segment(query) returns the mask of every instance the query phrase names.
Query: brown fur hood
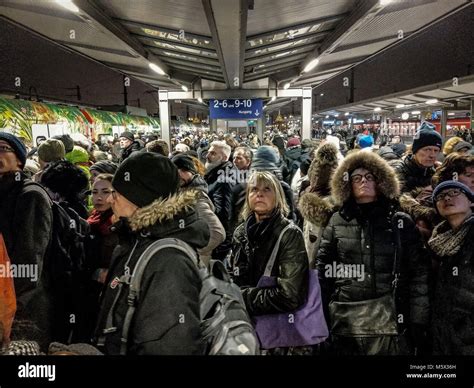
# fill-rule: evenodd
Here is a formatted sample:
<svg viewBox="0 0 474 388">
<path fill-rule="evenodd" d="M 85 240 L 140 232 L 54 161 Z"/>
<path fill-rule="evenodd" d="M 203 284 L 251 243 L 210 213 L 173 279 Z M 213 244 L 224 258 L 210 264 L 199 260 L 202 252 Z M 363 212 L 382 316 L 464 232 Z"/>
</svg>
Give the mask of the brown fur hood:
<svg viewBox="0 0 474 388">
<path fill-rule="evenodd" d="M 405 193 L 400 196 L 399 202 L 402 210 L 403 211 L 408 214 L 416 221 L 420 219 L 427 221 L 434 225 L 441 220 L 435 208 L 431 206 L 424 205 L 419 201 L 410 193 Z"/>
<path fill-rule="evenodd" d="M 325 195 L 329 194 L 330 188 L 330 181 L 332 174 L 338 165 L 338 151 L 335 145 L 330 143 L 325 143 L 317 149 L 316 154 L 310 166 L 308 173 L 311 188 Z"/>
<path fill-rule="evenodd" d="M 340 206 L 350 199 L 352 191 L 349 176 L 356 168 L 365 168 L 377 177 L 377 189 L 379 193 L 388 199 L 395 199 L 399 197 L 400 193 L 400 187 L 398 179 L 395 172 L 385 160 L 375 153 L 358 151 L 347 156 L 339 166 L 333 176 L 331 183 L 331 193 L 334 200 L 335 204 Z"/>
<path fill-rule="evenodd" d="M 326 197 L 324 198 L 314 193 L 308 192 L 310 193 L 303 194 L 299 200 L 298 207 L 304 219 L 308 221 L 317 226 L 326 226 L 335 210 L 334 204 L 331 201 L 330 197 Z"/>
<path fill-rule="evenodd" d="M 135 212 L 133 216 L 129 218 L 129 224 L 132 230 L 136 231 L 144 229 L 159 223 L 173 220 L 178 214 L 182 214 L 194 208 L 200 195 L 199 191 L 194 189 L 181 191 L 166 199 L 160 199 L 156 200 L 146 207 L 140 208 Z"/>
</svg>

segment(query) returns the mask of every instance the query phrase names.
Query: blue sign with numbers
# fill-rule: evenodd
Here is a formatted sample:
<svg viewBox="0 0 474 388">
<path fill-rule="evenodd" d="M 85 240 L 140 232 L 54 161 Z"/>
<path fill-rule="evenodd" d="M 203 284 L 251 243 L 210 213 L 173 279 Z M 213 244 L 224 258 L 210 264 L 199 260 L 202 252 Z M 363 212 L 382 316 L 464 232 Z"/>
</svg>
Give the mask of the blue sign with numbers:
<svg viewBox="0 0 474 388">
<path fill-rule="evenodd" d="M 263 111 L 263 104 L 261 99 L 223 99 L 225 100 L 210 99 L 210 119 L 247 119 L 249 120 L 261 118 Z"/>
</svg>

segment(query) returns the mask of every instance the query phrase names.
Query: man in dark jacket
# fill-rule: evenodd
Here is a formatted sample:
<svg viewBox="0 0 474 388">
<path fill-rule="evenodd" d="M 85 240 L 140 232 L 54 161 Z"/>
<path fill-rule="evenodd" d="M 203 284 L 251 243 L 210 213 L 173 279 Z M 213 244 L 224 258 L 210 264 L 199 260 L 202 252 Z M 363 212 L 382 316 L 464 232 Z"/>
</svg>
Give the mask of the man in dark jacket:
<svg viewBox="0 0 474 388">
<path fill-rule="evenodd" d="M 114 191 L 109 198 L 114 212 L 121 220 L 114 227 L 119 234 L 120 244 L 115 250 L 102 298 L 96 334 L 97 346 L 108 355 L 121 354 L 122 332 L 128 305 L 130 278 L 141 255 L 150 244 L 157 240 L 170 237 L 182 240 L 195 249 L 206 246 L 209 239 L 209 230 L 205 222 L 199 219 L 193 210 L 199 194 L 194 191 L 178 193 L 179 179 L 177 168 L 168 158 L 154 153 L 137 153 L 126 160 L 118 169 L 113 180 Z M 201 280 L 195 264 L 183 253 L 173 248 L 166 248 L 156 253 L 146 267 L 140 289 L 140 295 L 127 338 L 126 354 L 141 355 L 203 355 L 205 344 L 201 341 L 199 299 Z"/>
<path fill-rule="evenodd" d="M 419 187 L 425 187 L 431 184 L 431 179 L 435 171 L 435 164 L 442 145 L 442 139 L 439 133 L 436 132 L 431 124 L 423 123 L 416 133 L 414 139 L 412 147 L 412 154 L 407 155 L 400 164 L 395 167 L 401 182 L 401 192 L 408 192 Z"/>
<path fill-rule="evenodd" d="M 133 153 L 139 151 L 143 148 L 137 140 L 135 140 L 133 133 L 129 132 L 124 132 L 120 135 L 119 140 L 119 142 L 121 150 L 121 154 L 119 162 L 121 163 Z"/>
<path fill-rule="evenodd" d="M 235 175 L 232 171 L 233 166 L 229 159 L 231 152 L 231 147 L 222 141 L 214 141 L 211 145 L 207 154 L 206 161 L 206 173 L 204 178 L 208 186 L 208 194 L 215 207 L 215 213 L 223 225 L 226 232 L 226 238 L 224 242 L 216 248 L 213 254 L 213 259 L 224 260 L 230 251 L 231 247 L 232 235 L 229 231 L 229 227 L 231 206 L 232 189 L 235 179 Z"/>
<path fill-rule="evenodd" d="M 0 232 L 4 238 L 7 250 L 12 264 L 16 265 L 18 271 L 14 281 L 17 303 L 16 321 L 25 320 L 31 321 L 41 333 L 42 346 L 47 345 L 50 335 L 50 301 L 45 290 L 43 267 L 45 262 L 52 229 L 52 215 L 51 202 L 45 190 L 38 185 L 31 182 L 22 171 L 25 164 L 27 152 L 25 147 L 17 137 L 4 132 L 0 132 Z"/>
</svg>

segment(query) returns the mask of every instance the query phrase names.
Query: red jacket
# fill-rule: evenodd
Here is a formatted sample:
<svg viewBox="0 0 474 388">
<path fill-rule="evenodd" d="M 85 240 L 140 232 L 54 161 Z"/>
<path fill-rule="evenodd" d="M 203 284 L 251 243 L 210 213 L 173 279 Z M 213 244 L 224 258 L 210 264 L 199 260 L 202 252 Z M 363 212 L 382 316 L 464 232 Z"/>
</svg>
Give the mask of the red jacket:
<svg viewBox="0 0 474 388">
<path fill-rule="evenodd" d="M 10 275 L 10 262 L 2 234 L 0 234 L 0 334 L 2 338 L 3 345 L 8 344 L 10 337 L 11 329 L 16 310 L 16 299 L 13 279 Z"/>
</svg>

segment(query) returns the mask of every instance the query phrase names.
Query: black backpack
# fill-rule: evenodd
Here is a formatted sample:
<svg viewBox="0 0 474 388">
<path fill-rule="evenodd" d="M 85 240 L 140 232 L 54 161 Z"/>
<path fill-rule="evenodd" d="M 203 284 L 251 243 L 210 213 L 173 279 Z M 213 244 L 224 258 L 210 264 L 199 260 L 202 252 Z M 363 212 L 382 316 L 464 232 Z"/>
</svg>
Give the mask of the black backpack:
<svg viewBox="0 0 474 388">
<path fill-rule="evenodd" d="M 65 202 L 58 202 L 51 200 L 52 218 L 52 228 L 51 237 L 43 266 L 44 287 L 52 299 L 54 309 L 52 327 L 53 340 L 70 344 L 74 337 L 74 330 L 78 325 L 78 321 L 86 319 L 81 312 L 81 300 L 84 296 L 85 280 L 85 264 L 87 252 L 87 241 L 90 235 L 90 227 L 86 220 L 82 218 Z M 28 182 L 24 185 L 35 185 L 42 188 L 47 193 L 43 186 L 35 182 Z"/>
<path fill-rule="evenodd" d="M 202 285 L 200 293 L 201 335 L 207 346 L 206 355 L 259 355 L 259 343 L 251 321 L 246 310 L 240 289 L 230 278 L 222 262 L 211 260 L 210 269 L 200 267 L 195 250 L 184 241 L 172 238 L 165 238 L 154 242 L 146 249 L 138 260 L 131 277 L 128 300 L 128 308 L 122 329 L 121 350 L 122 355 L 127 354 L 127 343 L 130 327 L 137 304 L 140 299 L 141 282 L 146 266 L 157 252 L 166 248 L 174 248 L 185 254 L 194 264 L 202 280 Z"/>
</svg>

